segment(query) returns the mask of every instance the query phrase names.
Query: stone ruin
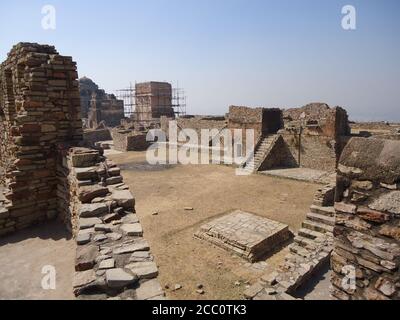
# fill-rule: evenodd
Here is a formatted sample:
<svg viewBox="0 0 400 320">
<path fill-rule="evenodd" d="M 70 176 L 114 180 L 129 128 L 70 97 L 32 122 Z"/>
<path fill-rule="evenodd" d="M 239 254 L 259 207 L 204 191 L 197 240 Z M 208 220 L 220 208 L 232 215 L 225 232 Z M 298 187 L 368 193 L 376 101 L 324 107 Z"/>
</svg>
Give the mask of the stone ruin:
<svg viewBox="0 0 400 320">
<path fill-rule="evenodd" d="M 334 249 L 331 260 L 331 264 L 333 272 L 332 281 L 332 296 L 337 299 L 344 300 L 357 300 L 361 299 L 374 300 L 400 299 L 400 248 L 399 244 L 400 238 L 400 141 L 357 138 L 353 138 L 346 147 L 341 156 L 338 168 L 335 210 L 336 216 Z"/>
<path fill-rule="evenodd" d="M 86 77 L 79 79 L 79 88 L 81 100 L 81 106 L 82 118 L 86 119 L 88 129 L 97 129 L 103 121 L 107 127 L 114 127 L 120 125 L 122 119 L 125 117 L 124 112 L 124 105 L 123 100 L 118 100 L 114 94 L 108 94 L 97 86 L 92 80 Z"/>
<path fill-rule="evenodd" d="M 198 232 L 194 234 L 194 238 L 204 240 L 233 253 L 253 263 L 267 254 L 275 250 L 291 237 L 288 225 L 239 210 L 233 212 L 216 219 L 201 226 Z"/>
<path fill-rule="evenodd" d="M 133 197 L 120 174 L 120 169 L 102 155 L 102 151 L 83 148 L 81 110 L 76 63 L 69 57 L 59 55 L 53 46 L 41 45 L 30 43 L 20 43 L 12 48 L 7 59 L 0 67 L 0 163 L 3 185 L 0 189 L 0 235 L 8 234 L 37 223 L 56 218 L 62 220 L 71 231 L 77 243 L 74 284 L 74 294 L 83 299 L 164 299 L 164 293 L 157 279 L 158 269 L 149 250 L 149 246 L 143 237 L 143 231 L 135 212 Z"/>
<path fill-rule="evenodd" d="M 164 293 L 157 279 L 158 270 L 135 211 L 134 198 L 124 183 L 119 168 L 105 157 L 101 148 L 96 150 L 87 148 L 83 138 L 80 95 L 76 63 L 69 57 L 61 55 L 51 46 L 28 43 L 20 43 L 14 46 L 0 67 L 0 236 L 12 233 L 32 225 L 52 219 L 61 219 L 73 235 L 77 243 L 73 289 L 76 296 L 82 299 L 164 299 Z M 260 300 L 280 300 L 295 299 L 297 290 L 319 271 L 321 267 L 330 261 L 333 274 L 331 294 L 333 299 L 348 300 L 368 299 L 399 300 L 400 266 L 400 142 L 393 140 L 352 138 L 350 142 L 347 115 L 343 109 L 313 104 L 302 108 L 283 111 L 275 109 L 231 107 L 227 117 L 182 118 L 178 127 L 182 130 L 196 123 L 196 130 L 218 123 L 218 129 L 253 128 L 256 132 L 255 164 L 244 164 L 251 172 L 275 167 L 297 165 L 324 170 L 337 169 L 337 185 L 328 185 L 318 191 L 306 219 L 295 236 L 284 262 L 271 274 L 266 274 L 245 292 L 245 298 Z M 243 220 L 226 216 L 202 226 L 196 236 L 240 255 L 253 262 L 289 237 L 287 226 L 270 221 L 261 221 L 245 212 L 236 212 Z M 299 164 L 296 150 L 302 150 Z"/>
<path fill-rule="evenodd" d="M 35 44 L 21 43 L 13 47 L 6 61 L 1 64 L 0 71 L 0 86 L 1 90 L 0 101 L 1 106 L 0 110 L 0 141 L 1 145 L 0 164 L 4 171 L 2 180 L 6 182 L 7 190 L 5 194 L 7 212 L 0 217 L 0 234 L 6 234 L 25 227 L 35 222 L 46 220 L 57 216 L 57 178 L 56 169 L 58 157 L 57 144 L 68 142 L 74 143 L 82 139 L 82 127 L 76 65 L 70 57 L 60 56 L 53 46 L 42 46 Z"/>
</svg>

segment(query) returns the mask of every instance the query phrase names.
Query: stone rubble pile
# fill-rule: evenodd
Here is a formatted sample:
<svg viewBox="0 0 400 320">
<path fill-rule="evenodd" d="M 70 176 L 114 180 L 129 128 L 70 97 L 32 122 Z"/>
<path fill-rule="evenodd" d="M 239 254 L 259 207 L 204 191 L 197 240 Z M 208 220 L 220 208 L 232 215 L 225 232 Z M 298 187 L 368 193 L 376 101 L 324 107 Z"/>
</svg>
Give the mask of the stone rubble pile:
<svg viewBox="0 0 400 320">
<path fill-rule="evenodd" d="M 340 159 L 338 170 L 336 201 L 335 205 L 336 217 L 334 250 L 332 254 L 331 263 L 333 274 L 331 279 L 332 287 L 331 294 L 334 299 L 345 300 L 400 300 L 400 294 L 400 200 L 400 141 L 396 141 L 359 138 L 353 138 L 346 147 Z"/>
<path fill-rule="evenodd" d="M 333 197 L 335 186 L 329 185 L 322 188 L 316 193 L 313 204 L 302 227 L 294 239 L 294 243 L 289 246 L 290 253 L 286 255 L 284 263 L 279 266 L 277 270 L 272 273 L 264 275 L 261 279 L 246 290 L 244 294 L 246 299 L 263 300 L 291 300 L 295 299 L 293 295 L 297 289 L 312 277 L 322 266 L 327 264 L 333 247 L 333 233 L 334 218 Z"/>
<path fill-rule="evenodd" d="M 96 150 L 75 147 L 68 149 L 61 150 L 62 162 L 58 168 L 58 176 L 59 182 L 57 192 L 59 200 L 59 207 L 66 223 L 71 229 L 78 245 L 76 255 L 75 265 L 74 294 L 83 299 L 164 299 L 164 293 L 157 279 L 158 269 L 150 252 L 149 244 L 143 237 L 143 230 L 134 209 L 135 201 L 127 185 L 124 184 L 119 168 L 111 161 L 102 156 L 100 152 Z"/>
</svg>

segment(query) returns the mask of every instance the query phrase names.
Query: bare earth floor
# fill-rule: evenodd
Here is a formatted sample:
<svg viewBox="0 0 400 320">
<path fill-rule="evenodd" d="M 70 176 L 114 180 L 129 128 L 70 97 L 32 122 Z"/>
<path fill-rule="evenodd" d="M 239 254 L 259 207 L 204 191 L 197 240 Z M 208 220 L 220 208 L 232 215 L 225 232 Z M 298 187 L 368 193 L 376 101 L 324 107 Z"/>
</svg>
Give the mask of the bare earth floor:
<svg viewBox="0 0 400 320">
<path fill-rule="evenodd" d="M 170 288 L 165 291 L 169 299 L 243 299 L 243 293 L 247 285 L 254 282 L 265 273 L 274 270 L 288 252 L 287 248 L 273 252 L 264 262 L 252 264 L 220 248 L 214 247 L 206 242 L 194 239 L 193 235 L 201 225 L 234 209 L 240 209 L 287 224 L 293 232 L 298 230 L 308 211 L 315 192 L 321 185 L 261 175 L 237 176 L 233 167 L 213 165 L 183 166 L 149 166 L 145 161 L 145 152 L 130 152 L 108 156 L 121 166 L 125 182 L 129 185 L 136 198 L 136 208 L 144 229 L 145 237 L 150 243 L 152 251 L 159 266 L 161 284 Z M 0 299 L 73 299 L 72 290 L 73 267 L 75 244 L 61 224 L 51 223 L 26 230 L 0 240 Z M 43 265 L 52 265 L 56 267 L 57 275 L 57 290 L 42 290 L 41 285 L 43 274 L 41 273 Z M 328 283 L 325 279 L 314 287 L 306 288 L 305 295 L 307 299 L 325 299 Z M 197 283 L 204 286 L 204 296 L 196 292 Z M 172 290 L 177 283 L 183 287 L 177 291 Z M 183 210 L 186 207 L 194 207 L 192 211 Z"/>
<path fill-rule="evenodd" d="M 53 222 L 21 231 L 19 233 L 0 239 L 0 299 L 73 299 L 72 288 L 72 282 L 74 270 L 75 242 L 69 236 L 62 223 Z M 47 265 L 54 266 L 56 271 L 56 290 L 46 290 L 42 289 L 42 280 L 45 274 L 42 274 L 42 268 Z"/>
<path fill-rule="evenodd" d="M 272 254 L 264 263 L 252 265 L 235 255 L 192 237 L 201 225 L 234 209 L 239 209 L 287 224 L 293 232 L 298 230 L 308 211 L 315 192 L 320 186 L 315 184 L 260 175 L 236 176 L 234 168 L 225 166 L 215 165 L 162 166 L 150 167 L 145 161 L 145 154 L 138 152 L 122 153 L 108 156 L 121 166 L 125 182 L 129 185 L 137 200 L 136 208 L 144 229 L 145 237 L 150 243 L 152 251 L 159 266 L 161 285 L 171 287 L 167 290 L 167 297 L 173 299 L 243 299 L 243 292 L 248 284 L 256 281 L 264 273 L 272 270 L 281 262 L 288 251 L 285 249 Z M 205 293 L 201 295 L 196 292 L 196 284 L 203 284 Z M 183 288 L 173 291 L 175 284 L 180 284 Z M 194 211 L 185 211 L 184 207 L 192 207 Z M 158 211 L 158 215 L 151 214 Z"/>
</svg>

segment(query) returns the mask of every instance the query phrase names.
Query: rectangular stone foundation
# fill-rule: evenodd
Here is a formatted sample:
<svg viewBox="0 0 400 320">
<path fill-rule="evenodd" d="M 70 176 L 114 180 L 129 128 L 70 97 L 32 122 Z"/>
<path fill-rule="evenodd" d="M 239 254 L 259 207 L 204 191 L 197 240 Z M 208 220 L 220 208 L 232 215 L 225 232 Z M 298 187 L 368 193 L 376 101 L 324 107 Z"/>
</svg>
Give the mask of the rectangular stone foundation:
<svg viewBox="0 0 400 320">
<path fill-rule="evenodd" d="M 200 227 L 200 230 L 194 234 L 194 238 L 205 240 L 228 251 L 230 251 L 251 262 L 256 261 L 290 238 L 291 234 L 287 225 L 240 210 L 236 210 L 231 213 L 216 219 Z"/>
</svg>

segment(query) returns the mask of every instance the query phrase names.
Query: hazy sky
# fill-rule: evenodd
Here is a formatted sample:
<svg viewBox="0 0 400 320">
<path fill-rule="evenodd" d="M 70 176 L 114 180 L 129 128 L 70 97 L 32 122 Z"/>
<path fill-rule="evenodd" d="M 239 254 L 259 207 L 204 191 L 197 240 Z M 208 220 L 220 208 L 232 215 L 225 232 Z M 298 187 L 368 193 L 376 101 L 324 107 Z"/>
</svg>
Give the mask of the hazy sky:
<svg viewBox="0 0 400 320">
<path fill-rule="evenodd" d="M 178 82 L 186 90 L 188 114 L 224 114 L 232 104 L 239 105 L 275 107 L 297 107 L 316 100 L 345 107 L 352 119 L 400 121 L 400 0 L 394 0 L 163 0 L 122 1 L 57 0 L 35 1 L 1 0 L 0 5 L 0 61 L 4 60 L 12 45 L 20 41 L 53 44 L 62 55 L 71 55 L 78 64 L 79 75 L 90 77 L 108 92 L 128 86 L 130 82 L 152 80 Z M 343 5 L 354 5 L 357 11 L 357 31 L 345 31 L 341 25 Z M 56 8 L 56 30 L 44 30 L 41 25 L 42 5 L 51 4 Z"/>
</svg>

